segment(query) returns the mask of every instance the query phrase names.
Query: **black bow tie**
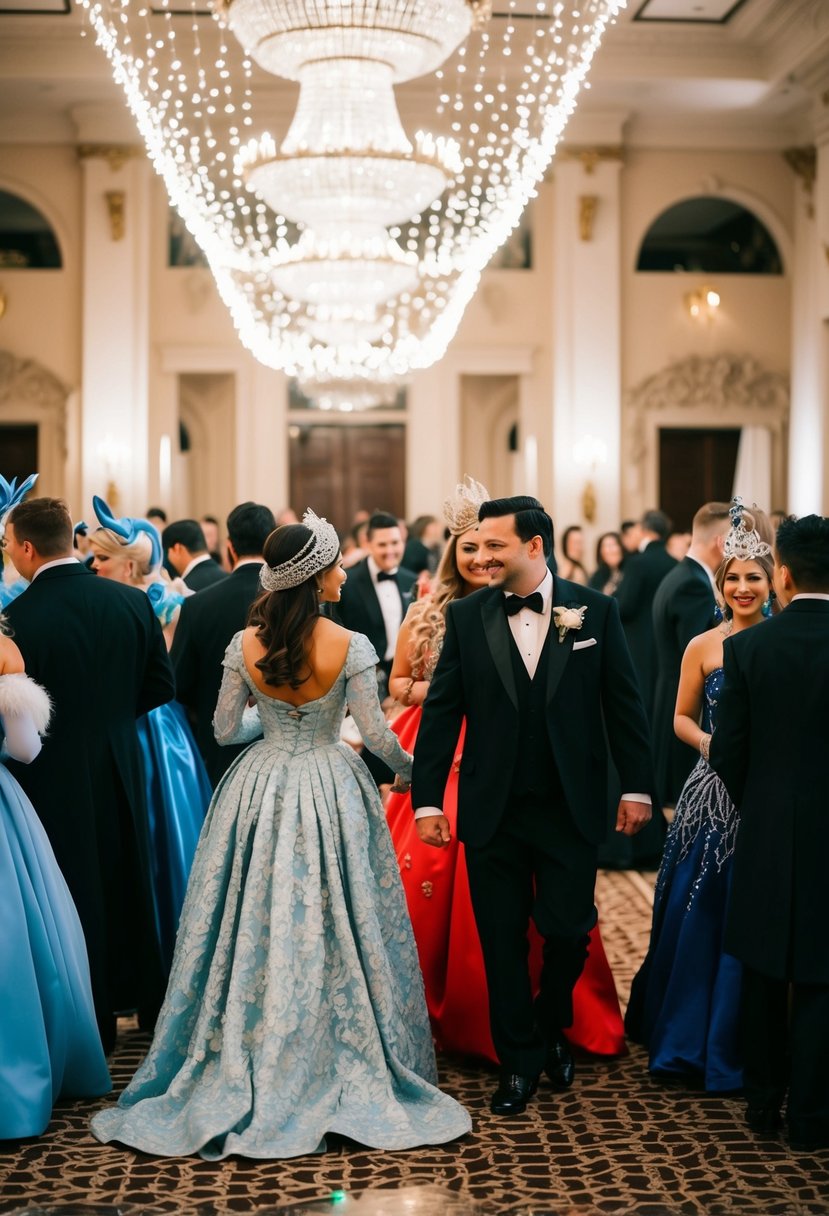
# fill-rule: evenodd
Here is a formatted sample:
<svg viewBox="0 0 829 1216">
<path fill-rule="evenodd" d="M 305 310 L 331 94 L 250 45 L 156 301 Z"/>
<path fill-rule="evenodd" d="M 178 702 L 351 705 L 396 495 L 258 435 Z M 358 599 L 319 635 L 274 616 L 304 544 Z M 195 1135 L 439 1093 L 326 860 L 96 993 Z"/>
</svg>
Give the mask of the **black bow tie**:
<svg viewBox="0 0 829 1216">
<path fill-rule="evenodd" d="M 380 570 L 377 575 L 377 583 L 387 580 L 392 581 L 396 581 L 396 575 L 397 574 Z"/>
<path fill-rule="evenodd" d="M 527 608 L 540 614 L 543 613 L 543 598 L 540 592 L 536 591 L 528 596 L 523 598 L 516 595 L 505 596 L 504 601 L 504 606 L 506 614 L 510 616 L 517 614 L 523 608 Z"/>
</svg>

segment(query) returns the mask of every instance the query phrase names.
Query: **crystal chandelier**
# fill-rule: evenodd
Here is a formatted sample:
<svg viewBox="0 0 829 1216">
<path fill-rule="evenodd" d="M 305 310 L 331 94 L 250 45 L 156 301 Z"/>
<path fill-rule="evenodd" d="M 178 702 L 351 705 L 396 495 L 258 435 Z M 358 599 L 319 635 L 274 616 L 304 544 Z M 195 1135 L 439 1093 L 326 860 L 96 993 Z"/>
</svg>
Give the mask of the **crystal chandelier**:
<svg viewBox="0 0 829 1216">
<path fill-rule="evenodd" d="M 626 0 L 504 0 L 501 9 L 486 0 L 213 0 L 213 19 L 201 14 L 196 0 L 81 0 L 126 95 L 153 161 L 185 223 L 203 250 L 244 344 L 263 362 L 316 384 L 390 382 L 414 368 L 428 366 L 443 354 L 490 258 L 515 226 L 555 150 L 606 26 Z M 282 140 L 269 133 L 282 126 Z"/>
</svg>

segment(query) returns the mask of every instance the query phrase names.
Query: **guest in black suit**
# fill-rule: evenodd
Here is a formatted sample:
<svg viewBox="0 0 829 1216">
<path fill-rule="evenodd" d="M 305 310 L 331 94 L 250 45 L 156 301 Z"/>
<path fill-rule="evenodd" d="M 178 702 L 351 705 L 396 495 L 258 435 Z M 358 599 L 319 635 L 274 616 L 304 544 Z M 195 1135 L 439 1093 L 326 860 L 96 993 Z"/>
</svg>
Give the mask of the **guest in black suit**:
<svg viewBox="0 0 829 1216">
<path fill-rule="evenodd" d="M 211 781 L 215 787 L 243 746 L 218 746 L 214 738 L 212 722 L 222 678 L 224 653 L 233 635 L 245 627 L 250 606 L 260 591 L 259 576 L 263 561 L 262 553 L 266 539 L 275 528 L 274 515 L 268 507 L 248 501 L 234 508 L 227 518 L 228 552 L 233 569 L 229 576 L 183 602 L 170 654 L 176 676 L 176 695 L 189 711 L 196 739 Z"/>
<path fill-rule="evenodd" d="M 674 717 L 682 658 L 690 640 L 715 624 L 716 594 L 714 575 L 722 560 L 723 543 L 730 524 L 729 503 L 711 502 L 702 506 L 695 514 L 692 526 L 692 543 L 686 556 L 669 572 L 658 586 L 654 599 L 652 613 L 656 660 L 656 676 L 653 719 L 653 736 L 657 781 L 661 801 L 673 806 L 698 757 L 696 752 L 678 738 L 674 730 Z"/>
<path fill-rule="evenodd" d="M 777 530 L 774 583 L 783 611 L 759 629 L 748 630 L 724 642 L 725 676 L 717 727 L 710 744 L 710 763 L 722 778 L 740 813 L 724 948 L 744 963 L 741 1029 L 748 1125 L 767 1135 L 780 1125 L 780 1110 L 787 1092 L 786 1120 L 791 1147 L 805 1151 L 829 1148 L 829 951 L 827 947 L 826 888 L 829 871 L 829 822 L 826 793 L 826 741 L 829 736 L 829 519 L 812 515 L 783 521 Z"/>
<path fill-rule="evenodd" d="M 165 989 L 156 935 L 150 877 L 151 865 L 144 772 L 135 725 L 136 717 L 172 699 L 175 687 L 162 633 L 148 597 L 141 591 L 97 577 L 73 557 L 73 524 L 64 502 L 43 497 L 23 503 L 11 512 L 4 540 L 17 571 L 31 582 L 27 590 L 7 607 L 6 615 L 30 676 L 48 690 L 55 709 L 40 755 L 29 765 L 8 763 L 40 816 L 78 910 L 86 938 L 97 1019 L 106 1051 L 115 1046 L 115 1011 L 137 1008 L 150 1029 Z"/>
<path fill-rule="evenodd" d="M 381 694 L 385 694 L 398 634 L 416 576 L 415 572 L 402 566 L 403 542 L 397 518 L 385 512 L 376 512 L 369 518 L 365 544 L 369 555 L 350 569 L 347 583 L 343 587 L 340 603 L 334 609 L 335 618 L 347 628 L 367 635 L 380 659 L 379 668 L 383 675 Z"/>
<path fill-rule="evenodd" d="M 172 522 L 164 528 L 161 538 L 166 559 L 190 590 L 200 592 L 224 579 L 228 576 L 211 557 L 201 524 L 192 518 Z"/>
<path fill-rule="evenodd" d="M 666 542 L 672 526 L 670 520 L 664 512 L 650 509 L 643 516 L 641 522 L 641 538 L 639 551 L 627 559 L 624 576 L 615 594 L 622 623 L 648 715 L 652 715 L 655 684 L 655 647 L 652 612 L 654 598 L 661 581 L 678 564 L 666 551 Z"/>
<path fill-rule="evenodd" d="M 448 604 L 444 644 L 425 704 L 415 752 L 412 795 L 421 839 L 439 848 L 449 842 L 449 821 L 439 812 L 462 721 L 467 720 L 458 791 L 458 837 L 464 842 L 473 907 L 482 945 L 489 992 L 491 1029 L 502 1072 L 490 1108 L 502 1116 L 520 1113 L 532 1095 L 543 1067 L 556 1088 L 567 1088 L 573 1081 L 573 1060 L 562 1031 L 572 1021 L 572 990 L 583 967 L 589 931 L 597 921 L 594 900 L 597 848 L 607 829 L 607 739 L 626 792 L 617 808 L 616 830 L 633 835 L 650 819 L 654 784 L 647 723 L 614 600 L 551 574 L 545 562 L 552 544 L 551 522 L 538 500 L 524 496 L 491 501 L 480 508 L 478 565 L 490 569 L 491 586 Z M 530 915 L 545 940 L 540 996 L 533 1008 L 527 960 L 527 932 Z"/>
</svg>

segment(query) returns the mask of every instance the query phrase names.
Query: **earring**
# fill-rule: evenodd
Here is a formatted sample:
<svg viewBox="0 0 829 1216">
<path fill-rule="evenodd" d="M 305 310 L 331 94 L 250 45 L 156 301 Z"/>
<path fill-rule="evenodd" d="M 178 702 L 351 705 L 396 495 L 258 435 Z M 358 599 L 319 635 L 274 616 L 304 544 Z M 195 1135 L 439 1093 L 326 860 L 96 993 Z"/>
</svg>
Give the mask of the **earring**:
<svg viewBox="0 0 829 1216">
<path fill-rule="evenodd" d="M 321 596 L 323 593 L 323 588 L 318 586 L 317 591 L 318 596 Z"/>
</svg>

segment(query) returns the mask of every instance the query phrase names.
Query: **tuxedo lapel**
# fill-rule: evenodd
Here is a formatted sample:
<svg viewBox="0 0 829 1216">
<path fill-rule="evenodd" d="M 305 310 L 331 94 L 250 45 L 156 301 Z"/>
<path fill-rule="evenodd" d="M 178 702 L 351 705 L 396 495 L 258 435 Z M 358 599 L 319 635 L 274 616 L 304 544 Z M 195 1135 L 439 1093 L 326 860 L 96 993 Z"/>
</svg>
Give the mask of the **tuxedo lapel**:
<svg viewBox="0 0 829 1216">
<path fill-rule="evenodd" d="M 518 709 L 518 698 L 510 652 L 510 634 L 503 605 L 502 593 L 494 593 L 481 607 L 481 617 L 487 641 L 497 672 L 514 707 Z"/>
<path fill-rule="evenodd" d="M 575 636 L 575 630 L 568 630 L 563 641 L 559 641 L 558 633 L 553 616 L 553 608 L 558 607 L 580 607 L 582 602 L 579 598 L 579 585 L 554 575 L 547 663 L 547 700 L 548 704 L 553 700 L 567 663 L 572 653 Z"/>
</svg>

